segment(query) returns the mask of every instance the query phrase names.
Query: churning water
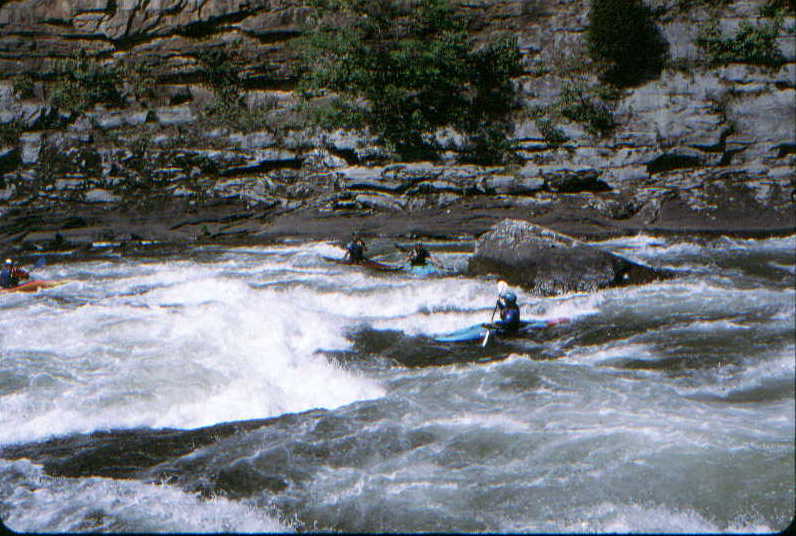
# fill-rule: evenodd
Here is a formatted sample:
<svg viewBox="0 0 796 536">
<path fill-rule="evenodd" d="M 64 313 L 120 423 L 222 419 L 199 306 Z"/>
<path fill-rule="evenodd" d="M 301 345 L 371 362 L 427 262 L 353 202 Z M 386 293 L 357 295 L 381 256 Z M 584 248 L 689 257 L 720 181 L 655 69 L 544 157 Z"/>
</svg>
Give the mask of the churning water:
<svg viewBox="0 0 796 536">
<path fill-rule="evenodd" d="M 238 248 L 207 247 L 172 256 L 113 257 L 67 264 L 52 257 L 36 278 L 72 280 L 64 286 L 34 294 L 0 295 L 0 520 L 14 531 L 202 532 L 340 531 L 637 532 L 771 532 L 785 529 L 794 517 L 794 404 L 796 237 L 759 240 L 636 237 L 598 244 L 633 259 L 679 271 L 679 277 L 642 286 L 540 299 L 518 291 L 524 318 L 569 318 L 571 322 L 545 330 L 528 340 L 493 345 L 432 343 L 426 336 L 488 320 L 495 300 L 495 281 L 455 275 L 432 277 L 377 273 L 327 262 L 323 256 L 342 257 L 340 248 L 321 242 Z M 148 462 L 139 455 L 134 470 L 111 467 L 119 458 L 103 458 L 103 446 L 132 430 L 142 436 L 156 429 L 192 430 L 223 423 L 268 418 L 272 420 L 192 445 L 184 438 L 177 454 Z M 80 455 L 97 467 L 72 477 L 47 469 L 51 461 Z M 454 271 L 467 263 L 461 244 L 437 244 L 431 252 Z M 70 447 L 59 452 L 37 449 L 55 439 Z"/>
</svg>

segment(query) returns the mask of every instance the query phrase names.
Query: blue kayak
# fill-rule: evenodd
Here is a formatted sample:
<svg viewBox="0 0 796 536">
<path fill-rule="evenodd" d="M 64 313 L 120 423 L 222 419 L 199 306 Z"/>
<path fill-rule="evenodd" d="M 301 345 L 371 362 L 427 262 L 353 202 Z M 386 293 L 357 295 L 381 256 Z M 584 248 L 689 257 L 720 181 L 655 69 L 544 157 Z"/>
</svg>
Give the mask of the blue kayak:
<svg viewBox="0 0 796 536">
<path fill-rule="evenodd" d="M 479 341 L 483 340 L 489 330 L 482 322 L 456 331 L 431 336 L 436 342 L 464 342 Z M 569 319 L 563 318 L 548 320 L 522 321 L 519 330 L 510 336 L 520 336 L 525 335 L 535 330 L 546 328 L 569 321 Z"/>
<path fill-rule="evenodd" d="M 425 265 L 421 265 L 411 266 L 406 269 L 414 275 L 423 276 L 435 274 L 443 273 L 440 269 L 430 263 Z"/>
</svg>

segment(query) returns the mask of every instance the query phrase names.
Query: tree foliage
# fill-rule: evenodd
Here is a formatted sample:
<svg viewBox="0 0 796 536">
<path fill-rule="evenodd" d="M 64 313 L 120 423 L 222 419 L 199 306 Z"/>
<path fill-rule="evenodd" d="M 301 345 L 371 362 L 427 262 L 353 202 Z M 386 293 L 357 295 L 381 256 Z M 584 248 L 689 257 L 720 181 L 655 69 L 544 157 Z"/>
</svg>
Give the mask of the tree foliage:
<svg viewBox="0 0 796 536">
<path fill-rule="evenodd" d="M 662 70 L 668 51 L 668 45 L 658 29 L 650 9 L 639 0 L 592 0 L 586 37 L 590 56 L 603 67 L 603 77 L 605 81 L 621 87 L 627 87 L 637 85 L 648 79 L 657 77 Z"/>
<path fill-rule="evenodd" d="M 330 90 L 339 96 L 324 116 L 328 126 L 367 126 L 404 157 L 421 158 L 433 155 L 435 148 L 430 134 L 437 128 L 451 126 L 470 135 L 474 159 L 490 159 L 483 145 L 494 146 L 497 153 L 505 150 L 505 132 L 501 132 L 500 125 L 514 104 L 514 89 L 510 79 L 521 73 L 519 52 L 514 39 L 502 38 L 478 47 L 473 45 L 466 30 L 466 23 L 445 0 L 316 0 L 317 17 L 303 38 L 300 47 L 303 59 L 302 87 L 309 94 L 322 90 Z"/>
<path fill-rule="evenodd" d="M 745 21 L 741 23 L 737 33 L 732 37 L 724 38 L 719 27 L 718 21 L 714 20 L 703 28 L 695 43 L 706 52 L 707 63 L 713 65 L 720 65 L 735 62 L 778 67 L 785 63 L 785 59 L 777 45 L 777 37 L 780 31 L 781 21 L 778 17 L 770 23 L 763 23 L 755 25 Z"/>
<path fill-rule="evenodd" d="M 62 60 L 56 63 L 54 67 L 55 82 L 50 91 L 49 100 L 52 105 L 62 110 L 72 113 L 80 113 L 96 103 L 101 103 L 113 105 L 123 105 L 123 100 L 117 86 L 120 82 L 118 74 L 115 68 L 102 65 L 81 53 L 77 58 Z"/>
</svg>

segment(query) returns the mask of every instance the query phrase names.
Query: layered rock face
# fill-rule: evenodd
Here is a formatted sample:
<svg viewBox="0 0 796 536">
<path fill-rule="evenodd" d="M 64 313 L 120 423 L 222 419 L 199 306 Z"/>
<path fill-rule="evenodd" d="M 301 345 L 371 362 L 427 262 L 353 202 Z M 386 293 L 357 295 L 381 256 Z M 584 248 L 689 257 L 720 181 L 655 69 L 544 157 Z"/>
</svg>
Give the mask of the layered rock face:
<svg viewBox="0 0 796 536">
<path fill-rule="evenodd" d="M 547 296 L 571 292 L 592 292 L 603 288 L 645 283 L 653 280 L 669 278 L 671 274 L 642 265 L 546 228 L 523 221 L 506 219 L 478 238 L 474 255 L 469 259 L 468 272 L 474 275 L 496 275 L 514 285 L 518 285 L 536 294 Z"/>
<path fill-rule="evenodd" d="M 418 208 L 446 207 L 474 196 L 490 196 L 518 206 L 537 206 L 571 195 L 610 218 L 639 218 L 652 224 L 666 220 L 666 200 L 678 199 L 691 211 L 714 210 L 717 199 L 743 199 L 738 211 L 768 210 L 782 216 L 784 227 L 793 226 L 792 200 L 796 177 L 796 20 L 786 16 L 776 44 L 786 63 L 777 68 L 735 63 L 711 69 L 700 64 L 702 52 L 694 43 L 700 27 L 711 17 L 706 6 L 686 8 L 677 0 L 654 0 L 659 28 L 669 45 L 669 65 L 657 79 L 624 91 L 611 105 L 616 128 L 604 136 L 591 135 L 581 122 L 564 120 L 558 127 L 565 141 L 553 142 L 530 111 L 556 102 L 566 84 L 578 79 L 597 85 L 596 77 L 577 66 L 584 61 L 584 35 L 588 22 L 589 0 L 523 1 L 486 0 L 456 4 L 472 17 L 471 30 L 476 41 L 507 31 L 517 34 L 526 72 L 515 80 L 521 103 L 511 122 L 520 160 L 516 165 L 495 167 L 462 166 L 463 137 L 449 130 L 435 133 L 443 149 L 440 163 L 389 164 L 387 152 L 366 132 L 325 132 L 310 126 L 297 114 L 296 55 L 291 43 L 313 10 L 299 2 L 284 0 L 10 0 L 0 6 L 0 212 L 18 207 L 143 205 L 162 196 L 197 205 L 228 198 L 265 210 L 312 206 L 324 210 L 411 211 Z M 126 68 L 121 102 L 69 113 L 50 104 L 56 60 L 81 54 L 98 63 Z M 251 115 L 244 124 L 223 124 L 206 111 L 216 98 L 202 78 L 202 53 L 222 49 L 230 53 Z M 764 0 L 738 0 L 721 7 L 720 27 L 731 34 L 743 23 L 759 21 Z"/>
</svg>

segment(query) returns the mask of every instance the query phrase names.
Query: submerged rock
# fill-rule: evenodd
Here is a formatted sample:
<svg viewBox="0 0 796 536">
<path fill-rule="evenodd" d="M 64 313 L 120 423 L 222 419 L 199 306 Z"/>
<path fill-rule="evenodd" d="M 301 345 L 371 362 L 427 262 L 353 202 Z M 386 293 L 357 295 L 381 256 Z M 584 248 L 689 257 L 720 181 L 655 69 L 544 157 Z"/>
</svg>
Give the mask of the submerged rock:
<svg viewBox="0 0 796 536">
<path fill-rule="evenodd" d="M 511 284 L 520 286 L 538 295 L 552 295 L 570 292 L 591 292 L 602 288 L 646 283 L 653 280 L 671 277 L 671 273 L 638 264 L 622 257 L 541 226 L 518 220 L 505 219 L 478 238 L 474 254 L 469 261 L 468 272 L 472 275 L 494 274 L 499 276 Z"/>
</svg>

